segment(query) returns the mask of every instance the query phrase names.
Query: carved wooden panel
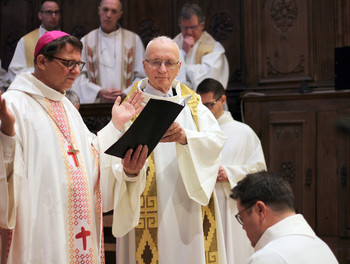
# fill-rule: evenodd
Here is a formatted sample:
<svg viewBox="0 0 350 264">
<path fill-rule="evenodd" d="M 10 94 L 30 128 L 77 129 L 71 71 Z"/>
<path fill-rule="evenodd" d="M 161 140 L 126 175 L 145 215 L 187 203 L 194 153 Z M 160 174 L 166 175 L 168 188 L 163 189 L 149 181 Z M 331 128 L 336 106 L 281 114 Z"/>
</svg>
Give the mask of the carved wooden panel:
<svg viewBox="0 0 350 264">
<path fill-rule="evenodd" d="M 319 179 L 317 183 L 317 188 L 324 198 L 317 201 L 317 220 L 319 224 L 317 230 L 320 235 L 339 235 L 343 237 L 350 237 L 350 192 L 349 177 L 350 155 L 350 121 L 347 123 L 342 122 L 342 127 L 349 129 L 342 133 L 336 128 L 337 121 L 344 117 L 350 118 L 350 110 L 342 110 L 338 111 L 335 110 L 331 111 L 320 111 L 317 115 L 318 130 L 317 133 L 317 144 L 319 151 L 319 161 L 318 163 Z M 334 201 L 340 201 L 337 203 Z"/>
<path fill-rule="evenodd" d="M 296 209 L 304 214 L 311 226 L 315 228 L 316 234 L 330 246 L 340 263 L 349 263 L 350 255 L 350 175 L 350 90 L 337 91 L 317 92 L 306 94 L 290 93 L 285 95 L 277 94 L 243 96 L 246 121 L 256 132 L 261 139 L 268 169 L 280 173 L 291 182 L 296 198 Z M 339 120 L 342 116 L 348 118 L 344 126 L 345 134 L 339 133 Z"/>
<path fill-rule="evenodd" d="M 337 231 L 337 226 L 334 222 L 337 218 L 337 211 L 338 209 L 334 202 L 337 198 L 337 170 L 339 170 L 337 162 L 337 147 L 339 142 L 337 138 L 334 126 L 330 125 L 335 123 L 337 115 L 336 111 L 320 111 L 317 115 L 317 121 L 319 126 L 317 132 L 317 144 L 320 155 L 319 156 L 319 161 L 317 165 L 319 173 L 318 176 L 317 188 L 323 198 L 318 200 L 317 207 L 318 212 L 317 217 L 318 224 L 317 229 L 319 235 L 336 235 Z M 327 197 L 334 197 L 334 199 L 327 199 Z"/>
<path fill-rule="evenodd" d="M 259 82 L 264 83 L 292 81 L 309 80 L 313 78 L 310 69 L 310 54 L 309 49 L 310 45 L 309 34 L 310 30 L 309 19 L 309 11 L 308 2 L 303 0 L 270 0 L 268 1 L 257 1 L 258 7 L 257 21 L 260 21 L 258 29 L 259 39 L 259 44 L 258 48 L 259 56 Z"/>
<path fill-rule="evenodd" d="M 79 39 L 95 28 L 99 27 L 100 23 L 99 21 L 98 10 L 99 0 L 84 0 L 84 2 L 77 0 L 71 0 L 67 1 L 61 1 L 61 8 L 62 12 L 61 19 L 61 26 L 62 30 L 79 38 Z"/>
<path fill-rule="evenodd" d="M 350 46 L 350 35 L 348 32 L 348 30 L 350 26 L 350 3 L 349 1 L 339 0 L 335 0 L 335 6 L 336 30 L 338 33 L 336 36 L 336 47 L 349 46 Z"/>
<path fill-rule="evenodd" d="M 228 89 L 237 89 L 236 86 L 242 86 L 242 45 L 241 43 L 242 39 L 242 33 L 241 29 L 242 25 L 241 20 L 243 15 L 242 12 L 242 5 L 241 1 L 205 1 L 201 0 L 199 3 L 206 15 L 206 25 L 205 29 L 218 41 L 224 46 L 227 58 L 229 62 L 230 75 Z M 189 1 L 184 1 L 185 3 Z"/>
<path fill-rule="evenodd" d="M 262 141 L 269 143 L 264 146 L 264 152 L 268 154 L 267 165 L 268 169 L 280 175 L 291 184 L 295 197 L 295 207 L 297 212 L 302 213 L 312 227 L 315 227 L 315 189 L 316 183 L 315 174 L 315 139 L 314 135 L 315 131 L 315 117 L 314 113 L 302 112 L 284 112 L 282 111 L 277 113 L 271 112 L 262 117 L 263 130 L 264 132 Z"/>
<path fill-rule="evenodd" d="M 346 133 L 337 133 L 336 136 L 339 142 L 336 147 L 337 149 L 338 164 L 337 175 L 337 191 L 339 190 L 338 217 L 338 224 L 339 222 L 338 231 L 338 235 L 344 237 L 350 238 L 350 130 Z M 341 118 L 346 117 L 348 121 L 350 117 L 350 110 L 345 110 L 343 111 L 339 111 L 337 118 L 338 121 Z"/>
<path fill-rule="evenodd" d="M 169 12 L 169 10 L 172 10 L 172 1 L 158 1 L 154 0 L 148 1 L 146 5 L 143 0 L 137 0 L 135 1 L 128 1 L 124 3 L 123 23 L 131 30 L 139 34 L 145 46 L 153 38 L 160 35 L 169 35 L 172 31 L 172 26 L 175 20 L 174 16 L 174 12 Z"/>
</svg>

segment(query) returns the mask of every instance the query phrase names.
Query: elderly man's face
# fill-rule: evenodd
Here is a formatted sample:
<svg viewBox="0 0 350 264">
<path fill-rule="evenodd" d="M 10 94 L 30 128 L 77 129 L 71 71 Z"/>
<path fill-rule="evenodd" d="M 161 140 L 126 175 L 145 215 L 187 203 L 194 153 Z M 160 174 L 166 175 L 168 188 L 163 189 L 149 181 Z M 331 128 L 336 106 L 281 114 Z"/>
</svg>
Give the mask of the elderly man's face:
<svg viewBox="0 0 350 264">
<path fill-rule="evenodd" d="M 71 88 L 76 78 L 80 73 L 79 67 L 77 66 L 72 69 L 68 69 L 67 65 L 65 65 L 65 60 L 73 60 L 77 62 L 81 61 L 81 50 L 77 49 L 70 44 L 68 44 L 53 56 L 57 58 L 53 58 L 52 61 L 45 57 L 45 64 L 41 65 L 43 72 L 43 77 L 42 82 L 53 89 L 57 91 L 62 93 L 66 90 Z M 42 54 L 38 56 L 43 56 Z"/>
<path fill-rule="evenodd" d="M 40 19 L 42 24 L 42 25 L 46 30 L 50 31 L 55 30 L 59 28 L 60 14 L 60 9 L 57 3 L 55 2 L 49 1 L 45 1 L 47 2 L 44 2 L 41 9 L 38 14 L 39 21 Z"/>
<path fill-rule="evenodd" d="M 100 22 L 102 30 L 106 33 L 110 33 L 116 30 L 117 24 L 122 15 L 121 5 L 119 0 L 103 0 L 100 5 L 98 9 L 98 11 L 100 18 Z"/>
<path fill-rule="evenodd" d="M 179 60 L 179 51 L 176 44 L 170 40 L 156 40 L 147 48 L 146 53 L 146 58 L 143 63 L 144 70 L 149 80 L 150 85 L 156 89 L 164 93 L 167 93 L 171 86 L 173 81 L 177 75 L 180 69 L 181 63 Z M 162 64 L 160 66 L 156 66 L 153 62 L 159 62 Z"/>
</svg>

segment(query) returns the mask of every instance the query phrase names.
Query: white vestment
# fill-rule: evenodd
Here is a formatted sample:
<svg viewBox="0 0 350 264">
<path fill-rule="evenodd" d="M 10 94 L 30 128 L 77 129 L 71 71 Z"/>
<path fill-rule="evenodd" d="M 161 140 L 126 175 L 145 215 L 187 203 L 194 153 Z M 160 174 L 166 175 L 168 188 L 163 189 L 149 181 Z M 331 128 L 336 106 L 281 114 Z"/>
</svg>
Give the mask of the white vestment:
<svg viewBox="0 0 350 264">
<path fill-rule="evenodd" d="M 85 125 L 78 111 L 64 95 L 48 87 L 33 76 L 30 72 L 19 74 L 4 95 L 8 107 L 15 116 L 16 120 L 15 126 L 16 134 L 13 138 L 0 133 L 0 163 L 0 227 L 12 229 L 12 240 L 8 257 L 8 263 L 24 263 L 28 264 L 49 263 L 73 263 L 70 256 L 72 242 L 89 250 L 88 263 L 100 263 L 103 246 L 101 242 L 103 225 L 101 213 L 114 209 L 113 222 L 113 235 L 122 236 L 138 223 L 139 216 L 140 198 L 145 182 L 145 168 L 136 178 L 125 175 L 119 159 L 103 153 L 104 151 L 118 139 L 120 133 L 111 122 L 96 135 L 90 132 Z M 63 105 L 67 116 L 70 135 L 75 148 L 80 151 L 77 156 L 80 165 L 76 166 L 74 157 L 67 155 L 67 141 L 63 134 L 43 107 L 49 101 Z M 72 199 L 85 205 L 72 207 Z M 81 215 L 90 214 L 88 220 L 81 220 Z M 83 178 L 82 183 L 74 184 L 77 178 Z M 86 236 L 81 238 L 83 231 Z M 69 175 L 67 171 L 75 173 Z M 83 189 L 85 194 L 81 195 Z"/>
<path fill-rule="evenodd" d="M 119 27 L 117 30 L 107 34 L 103 32 L 101 28 L 96 29 L 89 33 L 81 39 L 83 46 L 82 56 L 81 60 L 86 63 L 84 68 L 72 88 L 80 98 L 81 103 L 94 103 L 98 93 L 103 88 L 116 88 L 122 91 L 128 88 L 123 81 L 128 70 L 130 71 L 129 75 L 131 75 L 132 81 L 130 85 L 134 82 L 146 77 L 143 68 L 142 61 L 144 57 L 145 50 L 142 42 L 139 36 L 132 32 Z M 99 62 L 95 70 L 97 75 L 99 76 L 97 83 L 93 82 L 91 77 L 88 73 L 88 68 L 93 62 L 86 57 L 86 46 L 90 47 L 93 54 L 92 60 L 98 60 Z M 125 63 L 128 58 L 126 53 L 133 45 L 135 46 L 131 54 L 133 63 L 130 65 L 131 69 L 125 66 Z"/>
<path fill-rule="evenodd" d="M 24 37 L 21 37 L 17 44 L 14 54 L 8 69 L 9 76 L 11 81 L 13 81 L 16 76 L 17 75 L 23 72 L 30 71 L 30 72 L 34 72 L 34 67 L 27 67 L 26 58 L 26 54 L 25 41 Z M 48 31 L 40 25 L 39 30 L 39 38 L 45 33 Z M 34 56 L 32 59 L 33 59 L 34 62 Z"/>
<path fill-rule="evenodd" d="M 287 217 L 266 230 L 257 243 L 255 247 L 255 254 L 250 258 L 248 263 L 253 264 L 264 264 L 268 263 L 275 264 L 334 264 L 338 263 L 334 255 L 326 243 L 317 237 L 302 215 L 298 214 Z"/>
<path fill-rule="evenodd" d="M 263 152 L 260 141 L 256 134 L 248 125 L 234 120 L 230 112 L 225 111 L 224 114 L 217 119 L 221 129 L 225 132 L 227 138 L 221 154 L 221 164 L 225 169 L 229 182 L 217 182 L 215 188 L 217 194 L 220 210 L 224 233 L 227 258 L 227 262 L 233 264 L 245 263 L 253 253 L 253 249 L 247 236 L 241 225 L 236 221 L 235 216 L 238 212 L 236 202 L 230 196 L 232 188 L 236 186 L 237 182 L 244 178 L 248 173 L 252 173 L 263 170 L 266 170 L 266 166 Z"/>
<path fill-rule="evenodd" d="M 212 50 L 201 57 L 200 63 L 196 63 L 196 59 L 197 51 L 202 42 L 203 42 L 208 38 L 213 38 L 205 31 L 204 31 L 198 41 L 194 45 L 188 54 L 182 49 L 183 45 L 183 36 L 180 32 L 174 39 L 174 40 L 178 45 L 180 49 L 180 60 L 182 61 L 182 65 L 177 79 L 191 88 L 196 91 L 197 87 L 201 81 L 207 78 L 212 78 L 218 80 L 224 87 L 226 89 L 228 84 L 229 76 L 229 65 L 225 54 L 225 50 L 221 43 L 214 40 Z M 205 42 L 202 44 L 207 46 Z"/>
<path fill-rule="evenodd" d="M 220 129 L 213 115 L 200 101 L 197 107 L 199 130 L 198 132 L 188 104 L 175 120 L 184 128 L 188 143 L 184 145 L 175 142 L 167 143 L 159 143 L 153 151 L 156 171 L 157 194 L 158 236 L 158 242 L 159 264 L 169 264 L 188 263 L 205 264 L 202 212 L 200 207 L 207 204 L 213 192 L 216 210 L 218 207 L 214 189 L 220 162 L 220 153 L 225 140 L 225 135 Z M 117 240 L 117 264 L 135 264 L 135 228 L 125 236 Z M 179 103 L 183 100 L 179 81 L 174 80 L 172 87 L 176 89 L 176 95 L 172 97 L 164 97 L 157 95 L 154 88 L 149 89 L 147 78 L 138 83 L 138 89 L 143 91 L 146 86 L 144 93 L 146 103 L 151 98 L 163 100 L 168 100 Z M 219 264 L 226 263 L 223 235 L 219 211 L 215 210 L 215 216 L 217 227 L 217 235 Z"/>
</svg>

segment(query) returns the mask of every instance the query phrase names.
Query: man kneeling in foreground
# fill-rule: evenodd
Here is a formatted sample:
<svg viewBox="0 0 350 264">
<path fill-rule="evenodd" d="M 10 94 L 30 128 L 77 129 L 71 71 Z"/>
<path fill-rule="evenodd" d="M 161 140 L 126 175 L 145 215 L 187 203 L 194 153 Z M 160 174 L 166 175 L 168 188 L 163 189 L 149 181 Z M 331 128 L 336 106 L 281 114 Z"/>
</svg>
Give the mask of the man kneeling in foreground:
<svg viewBox="0 0 350 264">
<path fill-rule="evenodd" d="M 255 249 L 255 253 L 249 259 L 248 263 L 264 263 L 275 264 L 280 263 L 299 264 L 308 263 L 329 264 L 338 263 L 330 248 L 319 238 L 315 234 L 302 215 L 295 213 L 294 206 L 294 197 L 290 184 L 280 177 L 264 171 L 252 174 L 249 174 L 232 189 L 231 197 L 237 201 L 237 206 L 239 211 L 235 216 L 237 220 L 243 227 L 252 245 Z"/>
</svg>

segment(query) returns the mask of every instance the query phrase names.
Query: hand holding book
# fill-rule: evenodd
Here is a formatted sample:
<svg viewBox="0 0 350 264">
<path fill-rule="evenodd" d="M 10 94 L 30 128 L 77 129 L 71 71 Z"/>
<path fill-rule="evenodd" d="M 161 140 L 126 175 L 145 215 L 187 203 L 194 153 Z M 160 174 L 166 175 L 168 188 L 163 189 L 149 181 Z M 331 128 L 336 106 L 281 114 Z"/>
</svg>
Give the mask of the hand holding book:
<svg viewBox="0 0 350 264">
<path fill-rule="evenodd" d="M 119 140 L 112 145 L 105 153 L 108 154 L 123 158 L 128 150 L 131 149 L 135 150 L 140 145 L 147 145 L 148 149 L 147 157 L 152 152 L 161 139 L 164 142 L 171 142 L 175 140 L 170 137 L 169 139 L 170 134 L 175 134 L 173 129 L 179 129 L 175 122 L 171 130 L 167 130 L 169 129 L 178 115 L 182 110 L 191 96 L 189 96 L 180 104 L 165 100 L 150 99 L 149 101 L 135 121 Z M 162 139 L 162 136 L 168 131 L 168 135 Z M 179 142 L 183 144 L 183 139 Z"/>
</svg>

